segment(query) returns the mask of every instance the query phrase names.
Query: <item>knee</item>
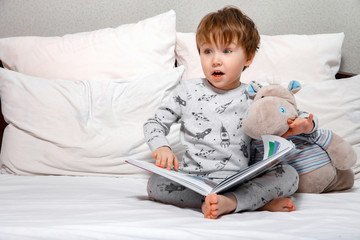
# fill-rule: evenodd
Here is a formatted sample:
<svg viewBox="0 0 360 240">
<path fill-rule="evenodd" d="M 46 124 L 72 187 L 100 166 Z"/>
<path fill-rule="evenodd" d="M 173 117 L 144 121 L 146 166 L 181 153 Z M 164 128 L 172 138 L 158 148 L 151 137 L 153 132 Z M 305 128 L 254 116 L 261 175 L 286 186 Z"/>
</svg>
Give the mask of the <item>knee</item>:
<svg viewBox="0 0 360 240">
<path fill-rule="evenodd" d="M 286 164 L 283 164 L 282 166 L 285 176 L 286 179 L 284 180 L 286 181 L 290 183 L 291 183 L 291 187 L 289 191 L 290 191 L 292 195 L 292 193 L 295 193 L 299 186 L 299 176 L 295 168 L 290 165 Z"/>
<path fill-rule="evenodd" d="M 297 186 L 299 182 L 299 177 L 297 172 L 295 168 L 290 165 L 286 164 L 283 164 L 282 167 L 286 177 L 288 178 L 288 180 L 293 182 L 296 183 Z"/>
<path fill-rule="evenodd" d="M 152 199 L 152 201 L 155 197 L 156 189 L 158 185 L 158 178 L 159 176 L 155 174 L 152 174 L 149 179 L 147 185 L 147 191 L 149 199 Z"/>
</svg>

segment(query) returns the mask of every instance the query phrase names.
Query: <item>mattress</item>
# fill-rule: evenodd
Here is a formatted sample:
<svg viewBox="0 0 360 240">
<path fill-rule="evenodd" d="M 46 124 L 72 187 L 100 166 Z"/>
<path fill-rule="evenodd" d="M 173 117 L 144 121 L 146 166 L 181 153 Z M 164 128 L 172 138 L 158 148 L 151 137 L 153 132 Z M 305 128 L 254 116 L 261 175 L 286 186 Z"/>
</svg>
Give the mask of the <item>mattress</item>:
<svg viewBox="0 0 360 240">
<path fill-rule="evenodd" d="M 290 213 L 257 211 L 226 215 L 215 220 L 203 218 L 202 214 L 199 210 L 191 209 L 184 209 L 151 201 L 147 197 L 146 186 L 147 178 L 83 177 L 57 176 L 28 176 L 0 175 L 0 239 L 10 240 L 17 239 L 161 239 L 290 239 L 360 239 L 360 179 L 355 180 L 355 185 L 351 190 L 324 194 L 296 194 L 292 197 L 298 210 Z"/>
</svg>

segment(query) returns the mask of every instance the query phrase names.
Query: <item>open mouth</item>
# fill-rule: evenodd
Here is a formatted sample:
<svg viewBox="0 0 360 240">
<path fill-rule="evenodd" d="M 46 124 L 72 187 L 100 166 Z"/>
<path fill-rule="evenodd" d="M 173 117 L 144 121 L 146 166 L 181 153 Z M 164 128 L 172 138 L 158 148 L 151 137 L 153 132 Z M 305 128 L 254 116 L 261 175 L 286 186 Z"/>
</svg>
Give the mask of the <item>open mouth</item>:
<svg viewBox="0 0 360 240">
<path fill-rule="evenodd" d="M 225 74 L 223 72 L 219 71 L 214 71 L 212 75 L 216 77 L 222 76 Z"/>
</svg>

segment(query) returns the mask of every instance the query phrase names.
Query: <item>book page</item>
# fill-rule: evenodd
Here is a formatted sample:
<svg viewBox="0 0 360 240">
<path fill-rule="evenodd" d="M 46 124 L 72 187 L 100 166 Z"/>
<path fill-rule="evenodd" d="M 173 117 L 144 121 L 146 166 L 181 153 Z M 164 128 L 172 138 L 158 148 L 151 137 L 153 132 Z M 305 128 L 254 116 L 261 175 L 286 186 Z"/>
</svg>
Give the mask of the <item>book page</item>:
<svg viewBox="0 0 360 240">
<path fill-rule="evenodd" d="M 149 171 L 167 178 L 184 186 L 196 192 L 205 196 L 208 195 L 217 184 L 217 183 L 208 179 L 197 176 L 191 175 L 180 171 L 170 170 L 158 167 L 153 163 L 146 162 L 133 159 L 127 159 L 126 162 L 143 169 Z"/>
<path fill-rule="evenodd" d="M 282 151 L 287 148 L 294 148 L 293 143 L 292 143 L 284 138 L 273 135 L 263 135 L 262 138 L 264 145 L 264 155 L 263 159 L 266 159 L 275 154 Z"/>
<path fill-rule="evenodd" d="M 272 135 L 265 135 L 262 136 L 265 148 L 266 153 L 263 160 L 251 165 L 248 167 L 229 177 L 221 182 L 214 188 L 213 192 L 221 192 L 226 190 L 234 186 L 244 182 L 253 178 L 259 175 L 282 161 L 281 157 L 285 155 L 295 148 L 295 146 L 292 142 L 287 140 L 284 138 Z"/>
</svg>

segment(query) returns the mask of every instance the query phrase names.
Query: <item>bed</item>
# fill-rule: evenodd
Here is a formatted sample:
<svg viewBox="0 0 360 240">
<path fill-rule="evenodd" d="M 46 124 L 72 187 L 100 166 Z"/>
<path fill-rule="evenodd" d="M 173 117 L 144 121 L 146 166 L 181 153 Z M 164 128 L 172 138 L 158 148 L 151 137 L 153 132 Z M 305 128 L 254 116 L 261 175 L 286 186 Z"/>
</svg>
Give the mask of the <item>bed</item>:
<svg viewBox="0 0 360 240">
<path fill-rule="evenodd" d="M 0 239 L 216 239 L 360 239 L 360 74 L 360 56 L 358 50 L 360 35 L 358 27 L 360 6 L 358 1 L 350 0 L 343 3 L 335 0 L 301 1 L 278 0 L 269 2 L 259 1 L 126 1 L 65 0 L 60 2 L 53 0 L 2 0 L 0 4 L 0 69 L 1 127 L 2 138 L 0 160 Z M 357 162 L 353 167 L 356 182 L 351 190 L 323 194 L 294 194 L 292 198 L 297 210 L 289 213 L 257 211 L 226 215 L 216 220 L 204 219 L 201 212 L 195 209 L 184 209 L 148 200 L 146 188 L 149 173 L 125 163 L 127 158 L 136 158 L 145 161 L 154 161 L 142 135 L 142 125 L 179 82 L 202 76 L 200 62 L 196 49 L 194 32 L 202 16 L 230 4 L 238 6 L 256 22 L 261 36 L 261 46 L 251 66 L 243 73 L 242 82 L 254 81 L 265 82 L 276 79 L 285 83 L 296 78 L 302 85 L 302 90 L 295 95 L 299 108 L 315 114 L 319 118 L 319 127 L 333 130 L 352 145 L 357 154 Z M 184 150 L 179 141 L 179 126 L 174 126 L 168 137 L 177 155 L 181 156 Z"/>
</svg>

